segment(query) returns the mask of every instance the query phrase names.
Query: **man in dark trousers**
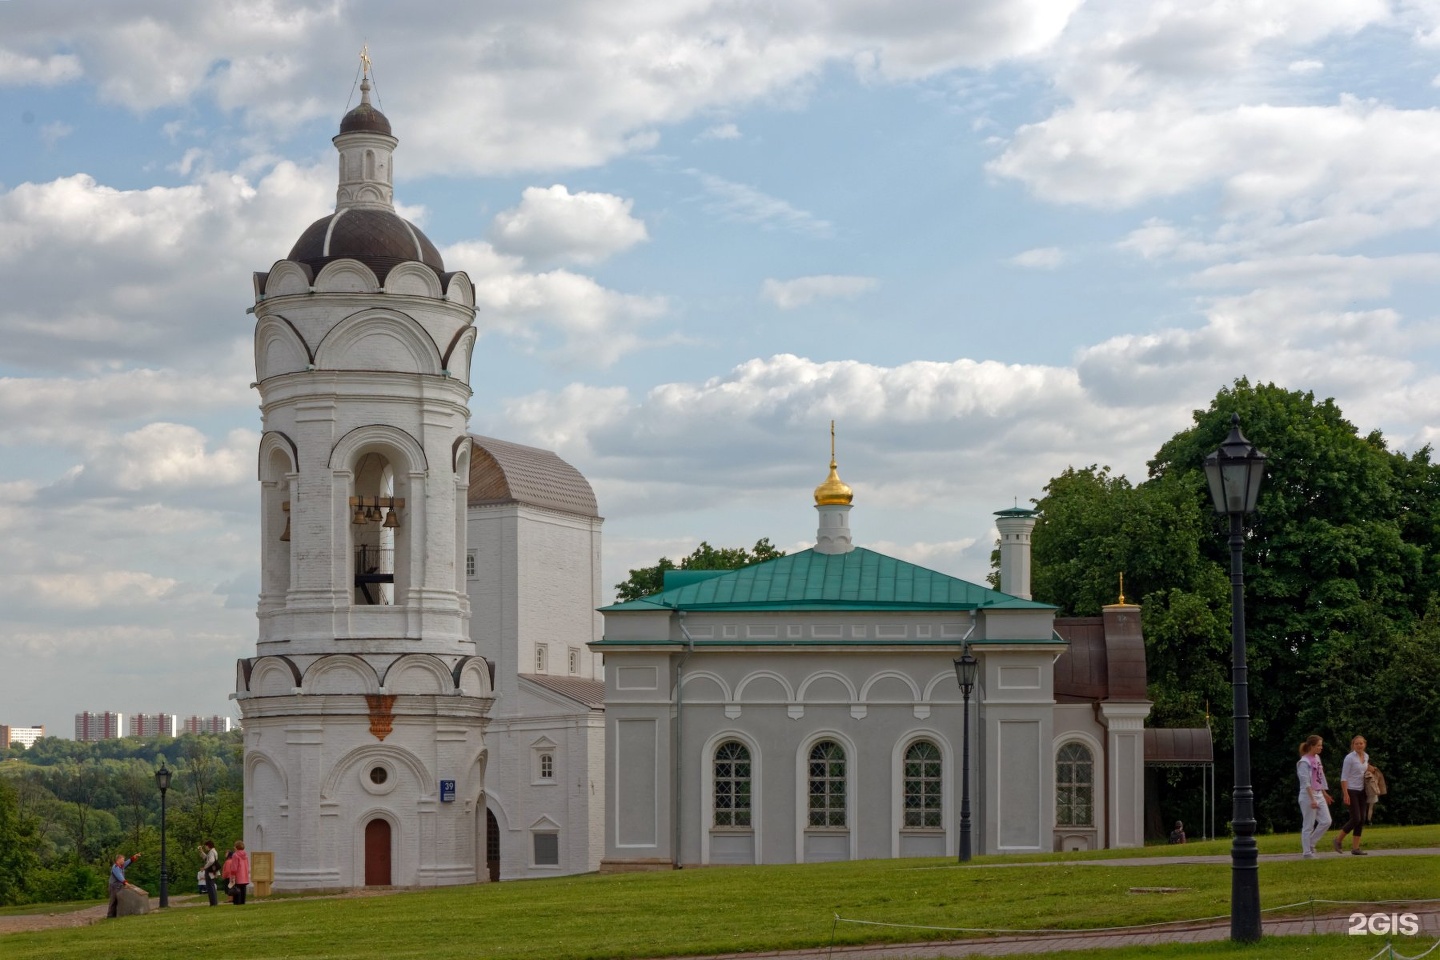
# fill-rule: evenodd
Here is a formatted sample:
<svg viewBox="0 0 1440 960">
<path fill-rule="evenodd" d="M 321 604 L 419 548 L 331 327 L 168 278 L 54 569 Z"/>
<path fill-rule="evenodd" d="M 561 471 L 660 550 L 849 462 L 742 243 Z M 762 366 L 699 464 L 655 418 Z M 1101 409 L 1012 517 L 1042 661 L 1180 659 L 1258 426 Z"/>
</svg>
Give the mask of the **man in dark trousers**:
<svg viewBox="0 0 1440 960">
<path fill-rule="evenodd" d="M 123 854 L 117 854 L 111 869 L 109 884 L 109 901 L 107 918 L 117 918 L 117 913 L 120 893 L 128 887 L 134 888 L 126 879 L 124 870 L 140 857 L 139 852 L 126 859 Z"/>
</svg>

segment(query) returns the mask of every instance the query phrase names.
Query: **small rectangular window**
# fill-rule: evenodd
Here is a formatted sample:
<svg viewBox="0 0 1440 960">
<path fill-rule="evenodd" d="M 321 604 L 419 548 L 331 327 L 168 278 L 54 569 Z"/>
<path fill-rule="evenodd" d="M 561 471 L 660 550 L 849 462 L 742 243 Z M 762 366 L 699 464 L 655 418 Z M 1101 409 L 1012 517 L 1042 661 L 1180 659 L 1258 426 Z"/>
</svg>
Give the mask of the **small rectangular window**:
<svg viewBox="0 0 1440 960">
<path fill-rule="evenodd" d="M 570 648 L 568 654 L 568 665 L 569 673 L 573 675 L 579 673 L 580 655 L 579 650 L 575 648 Z"/>
<path fill-rule="evenodd" d="M 539 775 L 541 780 L 552 780 L 554 776 L 554 761 L 553 754 L 547 753 L 542 753 L 539 758 Z"/>
<path fill-rule="evenodd" d="M 536 832 L 533 836 L 534 865 L 539 866 L 559 866 L 558 833 L 540 833 Z"/>
<path fill-rule="evenodd" d="M 547 668 L 547 651 L 545 646 L 541 645 L 537 645 L 535 651 L 535 671 L 538 673 L 545 673 Z"/>
<path fill-rule="evenodd" d="M 472 551 L 467 553 L 465 563 L 467 579 L 476 577 L 476 560 L 475 553 Z"/>
</svg>

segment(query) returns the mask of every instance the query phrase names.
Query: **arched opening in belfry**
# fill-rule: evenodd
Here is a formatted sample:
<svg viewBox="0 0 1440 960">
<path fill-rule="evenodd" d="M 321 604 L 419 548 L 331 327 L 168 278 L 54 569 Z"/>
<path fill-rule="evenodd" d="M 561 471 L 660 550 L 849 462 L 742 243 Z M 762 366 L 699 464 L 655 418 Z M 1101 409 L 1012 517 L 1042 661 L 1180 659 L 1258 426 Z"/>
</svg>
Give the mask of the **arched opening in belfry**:
<svg viewBox="0 0 1440 960">
<path fill-rule="evenodd" d="M 294 507 L 291 482 L 293 466 L 289 457 L 281 449 L 272 449 L 263 465 L 262 488 L 262 594 L 269 603 L 283 603 L 290 586 L 291 574 L 291 520 Z"/>
<path fill-rule="evenodd" d="M 354 574 L 352 602 L 357 605 L 393 605 L 397 596 L 397 570 L 403 569 L 403 560 L 399 555 L 405 538 L 402 514 L 405 505 L 403 496 L 397 496 L 396 476 L 390 460 L 378 452 L 368 452 L 361 456 L 354 471 L 354 493 L 349 502 L 352 552 Z"/>
</svg>

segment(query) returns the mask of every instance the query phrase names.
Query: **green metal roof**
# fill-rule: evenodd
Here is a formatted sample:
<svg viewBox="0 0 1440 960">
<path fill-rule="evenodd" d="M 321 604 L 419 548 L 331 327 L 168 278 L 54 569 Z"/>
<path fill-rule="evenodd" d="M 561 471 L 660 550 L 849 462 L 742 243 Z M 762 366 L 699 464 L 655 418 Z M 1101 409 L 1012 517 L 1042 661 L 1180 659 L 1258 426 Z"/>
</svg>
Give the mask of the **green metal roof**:
<svg viewBox="0 0 1440 960">
<path fill-rule="evenodd" d="M 863 548 L 840 554 L 823 554 L 811 549 L 679 585 L 639 599 L 603 607 L 601 612 L 637 612 L 660 609 L 747 611 L 863 610 L 900 612 L 913 611 L 996 609 L 1054 610 L 1052 606 L 1012 596 Z"/>
</svg>

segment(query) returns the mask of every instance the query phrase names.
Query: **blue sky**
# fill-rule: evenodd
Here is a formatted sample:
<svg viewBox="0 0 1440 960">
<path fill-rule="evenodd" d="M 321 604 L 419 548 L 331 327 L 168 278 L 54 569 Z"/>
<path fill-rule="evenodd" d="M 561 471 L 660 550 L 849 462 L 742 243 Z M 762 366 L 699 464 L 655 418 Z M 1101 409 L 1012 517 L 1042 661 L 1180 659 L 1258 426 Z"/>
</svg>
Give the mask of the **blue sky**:
<svg viewBox="0 0 1440 960">
<path fill-rule="evenodd" d="M 1430 2 L 1244 0 L 1222 5 L 1002 0 L 947 5 L 913 0 L 625 0 L 482 4 L 462 19 L 444 2 L 275 2 L 0 0 L 0 487 L 8 506 L 0 585 L 0 723 L 42 722 L 66 736 L 75 710 L 228 712 L 234 660 L 253 651 L 258 566 L 250 274 L 283 258 L 304 227 L 333 206 L 337 121 L 354 101 L 358 50 L 369 43 L 379 101 L 397 133 L 396 198 L 478 288 L 481 338 L 472 369 L 474 431 L 555 449 L 592 479 L 605 517 L 605 582 L 700 542 L 806 547 L 815 533 L 810 491 L 825 476 L 829 419 L 837 419 L 841 475 L 857 489 L 852 524 L 858 543 L 974 580 L 986 574 L 994 510 L 1033 498 L 1066 466 L 1104 463 L 1138 479 L 1147 458 L 1222 386 L 1243 375 L 1334 397 L 1361 430 L 1379 429 L 1400 449 L 1434 442 L 1440 420 L 1435 278 L 1440 275 L 1440 8 Z"/>
</svg>

